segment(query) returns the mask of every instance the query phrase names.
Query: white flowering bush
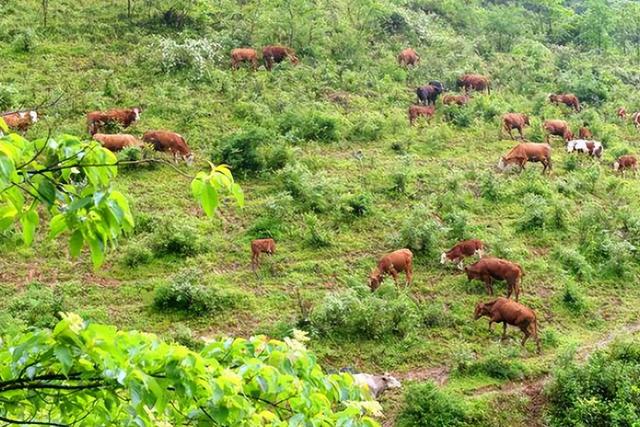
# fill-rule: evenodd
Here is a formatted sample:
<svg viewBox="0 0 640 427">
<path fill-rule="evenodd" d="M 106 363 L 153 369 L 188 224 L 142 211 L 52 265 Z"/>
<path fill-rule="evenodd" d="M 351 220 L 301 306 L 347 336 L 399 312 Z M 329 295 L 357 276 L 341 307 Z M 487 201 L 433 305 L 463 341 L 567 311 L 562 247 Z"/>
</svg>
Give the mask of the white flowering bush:
<svg viewBox="0 0 640 427">
<path fill-rule="evenodd" d="M 191 72 L 195 78 L 199 79 L 205 76 L 209 68 L 221 62 L 223 57 L 221 45 L 205 38 L 195 39 L 186 39 L 182 43 L 170 38 L 162 38 L 157 43 L 157 47 L 160 53 L 160 65 L 163 71 L 167 73 L 183 70 Z"/>
</svg>

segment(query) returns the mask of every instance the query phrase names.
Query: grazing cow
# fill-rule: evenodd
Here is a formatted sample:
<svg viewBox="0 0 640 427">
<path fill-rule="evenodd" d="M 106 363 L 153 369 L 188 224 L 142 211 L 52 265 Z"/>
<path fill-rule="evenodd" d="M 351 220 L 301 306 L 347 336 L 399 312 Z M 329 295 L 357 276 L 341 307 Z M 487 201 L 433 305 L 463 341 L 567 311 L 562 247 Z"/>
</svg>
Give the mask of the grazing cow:
<svg viewBox="0 0 640 427">
<path fill-rule="evenodd" d="M 2 118 L 10 129 L 22 132 L 26 132 L 30 126 L 38 121 L 38 113 L 33 110 L 31 111 L 13 112 L 2 115 Z"/>
<path fill-rule="evenodd" d="M 562 120 L 546 120 L 543 125 L 543 128 L 545 132 L 545 142 L 549 143 L 549 136 L 552 135 L 563 137 L 566 142 L 573 139 L 573 134 L 570 129 L 568 123 Z"/>
<path fill-rule="evenodd" d="M 274 239 L 270 238 L 266 238 L 264 239 L 257 239 L 252 241 L 251 243 L 252 259 L 251 263 L 254 274 L 259 266 L 259 258 L 262 253 L 267 253 L 268 255 L 272 255 L 275 253 L 276 247 Z"/>
<path fill-rule="evenodd" d="M 580 139 L 592 139 L 593 137 L 593 135 L 591 131 L 585 126 L 584 126 L 579 129 L 579 133 L 578 134 Z"/>
<path fill-rule="evenodd" d="M 386 255 L 380 259 L 377 266 L 370 275 L 369 282 L 369 286 L 372 292 L 376 290 L 380 286 L 385 275 L 391 275 L 393 278 L 396 286 L 398 282 L 398 273 L 405 272 L 406 278 L 406 283 L 410 285 L 412 282 L 413 273 L 412 268 L 413 253 L 408 249 L 400 249 Z"/>
<path fill-rule="evenodd" d="M 469 95 L 464 94 L 466 95 L 444 95 L 442 99 L 443 104 L 446 105 L 456 105 L 463 106 L 467 104 L 470 99 Z"/>
<path fill-rule="evenodd" d="M 538 353 L 542 352 L 537 329 L 537 320 L 535 312 L 533 310 L 507 298 L 500 297 L 495 300 L 485 303 L 478 303 L 475 308 L 474 319 L 477 320 L 484 316 L 489 317 L 489 331 L 493 323 L 503 323 L 503 329 L 502 340 L 506 339 L 506 334 L 507 324 L 520 328 L 524 335 L 521 344 L 524 347 L 527 340 L 531 335 L 535 339 Z"/>
<path fill-rule="evenodd" d="M 616 160 L 613 165 L 614 171 L 619 171 L 623 173 L 628 169 L 631 169 L 636 175 L 637 171 L 637 158 L 632 155 L 623 155 Z"/>
<path fill-rule="evenodd" d="M 437 99 L 440 94 L 444 91 L 444 87 L 440 82 L 436 81 L 431 81 L 428 85 L 416 88 L 416 92 L 419 104 L 426 105 L 435 105 Z"/>
<path fill-rule="evenodd" d="M 624 107 L 619 107 L 616 113 L 619 118 L 625 120 L 627 115 L 626 108 Z"/>
<path fill-rule="evenodd" d="M 548 168 L 550 171 L 552 167 L 551 154 L 551 147 L 549 144 L 531 143 L 520 143 L 515 147 L 506 155 L 502 157 L 498 164 L 498 169 L 503 170 L 510 164 L 517 164 L 524 171 L 527 161 L 536 162 L 540 162 L 544 165 L 542 173 L 544 174 Z"/>
<path fill-rule="evenodd" d="M 514 293 L 516 301 L 518 301 L 520 292 L 520 283 L 524 273 L 520 265 L 509 261 L 497 258 L 482 258 L 473 264 L 464 268 L 464 270 L 467 274 L 468 281 L 475 279 L 483 281 L 486 289 L 490 295 L 493 295 L 493 280 L 504 280 L 507 284 L 507 299 Z"/>
<path fill-rule="evenodd" d="M 360 373 L 353 375 L 355 384 L 361 387 L 366 387 L 374 398 L 375 399 L 382 395 L 382 393 L 388 389 L 395 389 L 401 387 L 401 383 L 394 377 L 386 373 L 383 375 L 375 375 Z"/>
<path fill-rule="evenodd" d="M 263 59 L 265 66 L 267 70 L 271 71 L 272 67 L 274 63 L 282 63 L 285 59 L 289 59 L 293 65 L 298 64 L 299 60 L 296 55 L 294 50 L 288 47 L 276 45 L 271 45 L 263 48 Z"/>
<path fill-rule="evenodd" d="M 416 119 L 420 116 L 424 117 L 429 120 L 435 113 L 435 106 L 432 105 L 428 106 L 415 105 L 411 105 L 408 110 L 408 114 L 410 125 L 413 126 Z"/>
<path fill-rule="evenodd" d="M 455 263 L 460 270 L 463 270 L 463 259 L 478 254 L 481 259 L 484 253 L 485 247 L 482 241 L 477 239 L 472 239 L 459 242 L 450 250 L 441 254 L 441 264 L 445 264 L 449 261 Z"/>
<path fill-rule="evenodd" d="M 564 104 L 569 107 L 573 108 L 578 113 L 581 109 L 579 101 L 576 95 L 572 94 L 551 94 L 549 97 L 549 101 L 557 105 L 560 104 Z"/>
<path fill-rule="evenodd" d="M 603 151 L 603 147 L 601 143 L 596 141 L 579 139 L 580 140 L 572 140 L 567 143 L 567 152 L 570 153 L 575 151 L 587 154 L 593 157 L 601 158 Z"/>
<path fill-rule="evenodd" d="M 142 147 L 143 143 L 137 138 L 132 135 L 126 134 L 106 134 L 98 133 L 93 135 L 93 139 L 101 143 L 103 147 L 104 147 L 113 152 L 116 152 L 130 146 L 138 147 Z"/>
<path fill-rule="evenodd" d="M 398 56 L 397 59 L 400 66 L 405 66 L 405 67 L 418 65 L 420 61 L 420 57 L 413 48 L 407 48 L 402 50 Z"/>
<path fill-rule="evenodd" d="M 458 79 L 457 83 L 458 87 L 464 88 L 466 94 L 471 90 L 479 91 L 483 91 L 486 89 L 488 94 L 490 94 L 490 84 L 489 79 L 485 76 L 477 74 L 466 74 Z"/>
<path fill-rule="evenodd" d="M 174 132 L 159 130 L 155 130 L 146 132 L 145 132 L 142 139 L 145 142 L 153 145 L 154 149 L 161 152 L 169 152 L 173 154 L 175 163 L 180 156 L 188 165 L 192 164 L 194 157 L 187 144 L 185 139 L 181 135 Z"/>
<path fill-rule="evenodd" d="M 232 65 L 232 69 L 237 70 L 241 62 L 247 62 L 251 63 L 253 70 L 256 70 L 258 66 L 258 56 L 256 50 L 249 48 L 236 48 L 231 51 Z"/>
<path fill-rule="evenodd" d="M 120 123 L 125 129 L 133 123 L 139 120 L 142 110 L 138 107 L 130 109 L 114 109 L 107 111 L 97 111 L 88 113 L 87 116 L 88 129 L 90 134 L 94 135 L 100 131 L 102 127 L 110 123 Z"/>
<path fill-rule="evenodd" d="M 632 122 L 634 125 L 636 129 L 640 128 L 640 112 L 635 112 L 632 116 Z"/>
<path fill-rule="evenodd" d="M 503 125 L 501 129 L 508 132 L 512 139 L 515 139 L 512 133 L 512 129 L 518 129 L 521 139 L 524 139 L 523 132 L 523 128 L 530 125 L 529 118 L 526 114 L 518 113 L 508 113 L 503 115 L 502 120 Z"/>
</svg>

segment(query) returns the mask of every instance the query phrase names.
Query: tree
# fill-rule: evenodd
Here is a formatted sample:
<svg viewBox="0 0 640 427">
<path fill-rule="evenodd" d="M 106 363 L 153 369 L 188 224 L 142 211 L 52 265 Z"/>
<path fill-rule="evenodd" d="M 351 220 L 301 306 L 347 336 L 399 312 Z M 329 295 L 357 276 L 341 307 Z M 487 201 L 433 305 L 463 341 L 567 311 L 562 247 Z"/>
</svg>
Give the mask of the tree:
<svg viewBox="0 0 640 427">
<path fill-rule="evenodd" d="M 587 8 L 582 19 L 580 37 L 586 45 L 597 47 L 601 51 L 610 45 L 611 39 L 610 33 L 613 27 L 613 23 L 611 9 L 605 0 L 589 0 L 585 3 Z"/>
<path fill-rule="evenodd" d="M 125 233 L 132 229 L 134 222 L 127 200 L 123 194 L 112 189 L 112 182 L 117 175 L 119 162 L 114 154 L 94 141 L 87 142 L 71 135 L 61 135 L 55 139 L 50 137 L 29 141 L 15 133 L 0 138 L 0 232 L 21 226 L 23 241 L 28 245 L 32 244 L 37 229 L 43 217 L 49 218 L 49 235 L 52 239 L 66 231 L 69 235 L 69 247 L 71 256 L 77 256 L 86 244 L 89 248 L 94 266 L 99 267 L 103 263 L 106 251 Z M 215 166 L 211 164 L 210 172 L 199 172 L 191 184 L 192 192 L 208 216 L 213 215 L 223 192 L 229 193 L 239 205 L 243 204 L 242 192 L 225 165 Z M 6 124 L 0 118 L 0 131 L 9 132 Z"/>
<path fill-rule="evenodd" d="M 313 355 L 302 344 L 306 337 L 302 332 L 293 333 L 298 339 L 270 340 L 262 336 L 246 339 L 228 338 L 211 342 L 198 353 L 179 345 L 166 343 L 151 334 L 119 331 L 115 327 L 84 322 L 76 315 L 62 313 L 63 318 L 53 330 L 40 330 L 4 337 L 0 344 L 0 421 L 11 424 L 63 426 L 79 425 L 196 426 L 305 426 L 309 425 L 330 426 L 374 427 L 379 425 L 369 416 L 380 412 L 377 402 L 368 401 L 349 374 L 325 374 Z"/>
</svg>

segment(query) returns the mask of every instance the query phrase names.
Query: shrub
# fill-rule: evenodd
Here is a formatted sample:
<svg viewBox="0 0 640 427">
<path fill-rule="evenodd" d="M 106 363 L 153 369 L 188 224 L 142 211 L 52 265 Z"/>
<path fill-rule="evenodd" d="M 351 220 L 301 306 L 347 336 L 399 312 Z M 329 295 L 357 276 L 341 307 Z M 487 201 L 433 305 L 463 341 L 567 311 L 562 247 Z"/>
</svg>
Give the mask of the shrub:
<svg viewBox="0 0 640 427">
<path fill-rule="evenodd" d="M 297 163 L 292 165 L 287 165 L 279 174 L 280 181 L 284 188 L 297 203 L 305 210 L 310 210 L 316 212 L 321 212 L 325 211 L 334 204 L 335 191 L 331 191 L 332 189 L 324 176 L 320 174 L 314 174 L 302 164 Z"/>
<path fill-rule="evenodd" d="M 481 360 L 463 363 L 456 366 L 456 372 L 465 375 L 485 375 L 492 378 L 507 380 L 521 380 L 525 378 L 528 372 L 526 366 L 518 360 L 509 358 L 503 350 L 498 353 L 491 355 Z"/>
<path fill-rule="evenodd" d="M 590 281 L 592 277 L 593 270 L 591 266 L 584 256 L 575 250 L 570 248 L 561 247 L 555 250 L 553 254 L 553 258 L 559 261 L 564 270 L 572 274 L 579 280 Z"/>
<path fill-rule="evenodd" d="M 229 165 L 232 169 L 234 173 L 247 175 L 256 173 L 263 170 L 266 164 L 264 159 L 257 150 L 262 143 L 271 139 L 270 133 L 264 129 L 260 128 L 250 128 L 250 129 L 238 132 L 223 139 L 220 144 L 215 161 Z"/>
<path fill-rule="evenodd" d="M 195 228 L 187 224 L 182 220 L 177 219 L 175 220 L 165 220 L 157 228 L 152 238 L 151 245 L 154 252 L 161 255 L 175 255 L 184 257 L 193 256 L 206 250 L 205 244 Z"/>
<path fill-rule="evenodd" d="M 432 382 L 427 382 L 422 384 L 414 384 L 408 387 L 405 393 L 405 404 L 400 413 L 397 420 L 398 427 L 431 427 L 435 426 L 442 427 L 465 426 L 465 409 L 461 400 L 442 391 Z"/>
<path fill-rule="evenodd" d="M 462 128 L 468 127 L 472 124 L 473 120 L 473 115 L 471 109 L 465 107 L 455 106 L 450 106 L 445 108 L 444 113 L 446 120 L 452 123 L 456 126 Z"/>
<path fill-rule="evenodd" d="M 14 317 L 23 321 L 28 325 L 39 327 L 53 327 L 59 320 L 58 313 L 64 310 L 64 305 L 63 296 L 57 292 L 44 284 L 36 283 L 32 283 L 27 286 L 25 290 L 12 299 L 8 305 L 8 312 Z"/>
<path fill-rule="evenodd" d="M 188 39 L 183 42 L 179 42 L 169 38 L 162 38 L 157 43 L 153 50 L 159 50 L 161 56 L 159 61 L 162 71 L 169 73 L 184 70 L 193 72 L 196 79 L 202 79 L 209 68 L 222 60 L 222 45 L 205 38 L 197 39 Z"/>
<path fill-rule="evenodd" d="M 256 220 L 248 230 L 246 233 L 254 239 L 269 238 L 273 238 L 277 240 L 282 236 L 286 229 L 285 223 L 284 223 L 282 218 L 269 215 L 262 215 L 256 219 Z"/>
<path fill-rule="evenodd" d="M 357 217 L 361 217 L 371 212 L 372 206 L 372 198 L 371 194 L 367 193 L 362 193 L 358 194 L 352 195 L 348 195 L 344 201 L 343 209 L 346 214 L 352 216 Z"/>
<path fill-rule="evenodd" d="M 404 247 L 412 250 L 414 254 L 419 255 L 427 259 L 434 260 L 438 257 L 440 245 L 441 229 L 440 225 L 431 218 L 431 213 L 425 207 L 421 206 L 414 210 L 406 221 L 402 224 L 398 243 L 398 247 Z"/>
<path fill-rule="evenodd" d="M 171 340 L 186 347 L 193 350 L 198 351 L 202 348 L 204 344 L 203 341 L 194 336 L 193 331 L 189 327 L 182 323 L 178 323 L 170 330 L 170 336 Z"/>
<path fill-rule="evenodd" d="M 170 283 L 157 287 L 155 291 L 153 303 L 154 307 L 158 310 L 163 310 L 180 311 L 198 316 L 213 312 L 215 310 L 220 310 L 230 305 L 233 300 L 222 295 L 214 289 L 202 286 L 201 281 L 202 271 L 195 269 L 186 269 L 175 275 Z"/>
<path fill-rule="evenodd" d="M 16 34 L 13 40 L 12 45 L 14 51 L 19 52 L 25 53 L 33 51 L 36 45 L 36 36 L 34 31 L 30 29 L 20 31 Z"/>
<path fill-rule="evenodd" d="M 370 113 L 365 115 L 360 115 L 350 128 L 348 136 L 349 140 L 356 141 L 377 141 L 382 137 L 385 123 L 382 115 L 378 113 Z"/>
<path fill-rule="evenodd" d="M 450 240 L 454 240 L 458 241 L 463 240 L 468 237 L 468 233 L 467 216 L 466 212 L 462 211 L 458 211 L 454 212 L 450 212 L 444 215 L 443 219 L 445 223 L 448 228 L 448 237 Z"/>
<path fill-rule="evenodd" d="M 595 352 L 584 365 L 574 361 L 563 364 L 556 369 L 551 384 L 546 390 L 550 425 L 554 427 L 573 425 L 608 426 L 631 426 L 640 424 L 640 407 L 638 403 L 639 393 L 636 385 L 640 382 L 640 345 L 637 340 L 616 343 L 608 349 Z"/>
<path fill-rule="evenodd" d="M 149 263 L 153 258 L 153 254 L 151 250 L 143 243 L 136 243 L 128 246 L 124 253 L 122 261 L 126 266 L 131 268 L 136 267 L 140 265 Z"/>
<path fill-rule="evenodd" d="M 266 146 L 263 154 L 264 158 L 264 168 L 271 171 L 275 171 L 284 168 L 287 164 L 291 162 L 294 156 L 293 152 L 287 145 L 283 144 L 271 144 Z"/>
<path fill-rule="evenodd" d="M 490 173 L 485 173 L 482 177 L 480 181 L 480 193 L 483 198 L 489 201 L 499 201 L 502 197 L 502 190 L 494 175 Z"/>
<path fill-rule="evenodd" d="M 408 172 L 399 172 L 391 176 L 393 184 L 391 190 L 395 193 L 402 194 L 406 194 L 409 178 Z"/>
<path fill-rule="evenodd" d="M 527 194 L 524 198 L 523 203 L 524 209 L 517 223 L 517 229 L 520 231 L 533 231 L 545 228 L 545 225 L 549 222 L 548 211 L 548 206 L 546 200 L 542 197 L 536 194 Z"/>
<path fill-rule="evenodd" d="M 419 327 L 420 317 L 417 305 L 407 296 L 392 292 L 384 297 L 367 292 L 363 295 L 358 293 L 356 289 L 349 289 L 343 292 L 329 295 L 312 311 L 310 319 L 312 330 L 318 335 L 330 337 L 339 337 L 351 340 L 358 339 L 377 339 L 389 336 L 405 337 Z"/>
<path fill-rule="evenodd" d="M 298 113 L 290 112 L 282 118 L 279 125 L 280 131 L 283 135 L 287 135 L 289 140 L 313 140 L 323 142 L 330 142 L 338 140 L 338 121 L 335 117 L 319 112 L 315 112 L 309 113 Z"/>
<path fill-rule="evenodd" d="M 582 292 L 578 286 L 575 283 L 567 281 L 565 285 L 562 295 L 562 302 L 565 307 L 572 311 L 576 313 L 580 313 L 584 311 L 587 307 L 585 299 Z"/>
<path fill-rule="evenodd" d="M 321 248 L 331 246 L 331 240 L 330 235 L 318 219 L 316 215 L 311 214 L 307 214 L 304 218 L 306 229 L 305 241 L 307 245 L 313 248 Z"/>
<path fill-rule="evenodd" d="M 16 94 L 16 91 L 14 87 L 10 85 L 5 85 L 3 84 L 0 88 L 0 110 L 4 111 L 9 109 L 14 103 L 14 98 Z"/>
</svg>

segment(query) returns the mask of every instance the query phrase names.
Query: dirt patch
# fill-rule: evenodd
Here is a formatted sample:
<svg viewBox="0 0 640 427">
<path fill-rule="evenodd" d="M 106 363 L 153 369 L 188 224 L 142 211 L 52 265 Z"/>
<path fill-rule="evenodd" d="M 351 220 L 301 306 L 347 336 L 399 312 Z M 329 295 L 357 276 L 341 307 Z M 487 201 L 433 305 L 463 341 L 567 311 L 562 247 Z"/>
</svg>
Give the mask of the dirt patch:
<svg viewBox="0 0 640 427">
<path fill-rule="evenodd" d="M 434 381 L 437 385 L 442 386 L 446 384 L 449 378 L 450 370 L 447 366 L 439 366 L 438 367 L 426 368 L 420 368 L 402 373 L 393 373 L 392 375 L 401 381 L 420 382 L 430 380 Z"/>
</svg>

